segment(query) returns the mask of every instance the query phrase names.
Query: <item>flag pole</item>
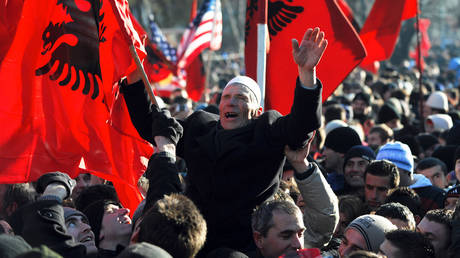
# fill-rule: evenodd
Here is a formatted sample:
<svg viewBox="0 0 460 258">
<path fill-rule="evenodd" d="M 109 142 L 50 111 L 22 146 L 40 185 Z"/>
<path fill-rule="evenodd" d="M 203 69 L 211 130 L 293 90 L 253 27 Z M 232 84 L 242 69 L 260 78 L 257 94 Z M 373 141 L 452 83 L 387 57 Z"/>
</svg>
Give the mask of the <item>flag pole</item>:
<svg viewBox="0 0 460 258">
<path fill-rule="evenodd" d="M 131 56 L 134 58 L 136 65 L 137 70 L 141 73 L 142 80 L 144 84 L 146 90 L 152 103 L 158 107 L 159 107 L 154 94 L 151 87 L 149 80 L 145 71 L 138 55 L 133 44 L 131 44 L 129 48 L 130 50 Z"/>
<path fill-rule="evenodd" d="M 424 102 L 423 89 L 423 72 L 421 62 L 421 50 L 420 29 L 420 18 L 419 20 L 420 12 L 420 2 L 417 0 L 416 19 L 416 32 L 417 50 L 416 48 L 417 54 L 417 66 L 419 73 L 419 109 L 420 124 L 421 130 L 423 133 L 425 130 L 424 125 L 423 106 Z"/>
<path fill-rule="evenodd" d="M 268 4 L 267 0 L 259 0 L 258 5 L 259 9 L 257 25 L 257 82 L 261 90 L 261 101 L 260 105 L 264 108 L 265 100 L 266 62 L 266 55 L 267 51 L 266 38 L 268 37 L 267 22 L 267 10 Z"/>
</svg>

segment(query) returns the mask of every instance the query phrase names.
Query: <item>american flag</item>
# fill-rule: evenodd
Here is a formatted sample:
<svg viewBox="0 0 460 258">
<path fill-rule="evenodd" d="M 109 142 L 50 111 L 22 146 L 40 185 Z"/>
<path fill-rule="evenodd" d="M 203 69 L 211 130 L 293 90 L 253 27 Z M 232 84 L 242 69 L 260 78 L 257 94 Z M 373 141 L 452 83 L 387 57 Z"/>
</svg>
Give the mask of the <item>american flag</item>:
<svg viewBox="0 0 460 258">
<path fill-rule="evenodd" d="M 160 50 L 166 58 L 170 61 L 175 64 L 177 62 L 177 58 L 176 49 L 169 44 L 166 38 L 158 26 L 155 22 L 153 18 L 153 14 L 150 17 L 150 26 L 152 35 L 152 39 L 151 42 L 155 45 L 157 46 L 158 50 Z"/>
<path fill-rule="evenodd" d="M 205 0 L 201 6 L 197 15 L 185 31 L 178 49 L 178 67 L 183 68 L 187 67 L 204 49 L 209 47 L 212 50 L 216 50 L 220 49 L 222 41 L 222 19 L 221 4 L 220 0 Z"/>
</svg>

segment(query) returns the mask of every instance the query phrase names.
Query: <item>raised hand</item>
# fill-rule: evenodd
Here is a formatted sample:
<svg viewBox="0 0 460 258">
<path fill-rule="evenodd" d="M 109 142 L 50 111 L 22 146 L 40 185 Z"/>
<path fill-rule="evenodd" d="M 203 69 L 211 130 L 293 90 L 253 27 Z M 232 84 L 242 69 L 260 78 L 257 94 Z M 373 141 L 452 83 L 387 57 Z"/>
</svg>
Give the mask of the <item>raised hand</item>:
<svg viewBox="0 0 460 258">
<path fill-rule="evenodd" d="M 318 28 L 313 29 L 309 28 L 305 33 L 300 45 L 296 39 L 292 39 L 293 53 L 293 57 L 295 62 L 298 66 L 300 80 L 303 85 L 308 87 L 312 87 L 316 82 L 315 72 L 315 68 L 318 64 L 327 46 L 328 42 L 325 38 L 325 34 Z"/>
</svg>

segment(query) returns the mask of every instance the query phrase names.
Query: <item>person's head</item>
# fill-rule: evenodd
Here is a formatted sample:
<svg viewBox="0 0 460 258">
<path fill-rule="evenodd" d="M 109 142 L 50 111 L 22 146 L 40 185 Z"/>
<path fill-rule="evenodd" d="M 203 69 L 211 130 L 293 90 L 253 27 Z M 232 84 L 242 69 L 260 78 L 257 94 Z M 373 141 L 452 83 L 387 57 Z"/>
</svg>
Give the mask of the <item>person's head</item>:
<svg viewBox="0 0 460 258">
<path fill-rule="evenodd" d="M 460 185 L 456 185 L 448 190 L 446 194 L 446 198 L 444 206 L 444 208 L 450 210 L 454 210 L 459 199 L 460 195 Z"/>
<path fill-rule="evenodd" d="M 352 221 L 356 218 L 364 214 L 364 210 L 363 203 L 360 198 L 354 195 L 344 195 L 339 197 L 339 222 L 334 233 L 334 237 L 341 237 L 343 234 L 346 228 L 349 224 Z"/>
<path fill-rule="evenodd" d="M 351 222 L 347 228 L 342 238 L 342 241 L 339 247 L 339 251 L 340 257 L 345 257 L 354 251 L 359 250 L 371 251 L 372 252 L 377 253 L 381 244 L 384 240 L 384 235 L 388 232 L 397 229 L 389 220 L 381 216 L 375 215 L 362 215 Z"/>
<path fill-rule="evenodd" d="M 352 103 L 353 113 L 356 116 L 363 115 L 367 115 L 369 114 L 371 110 L 371 106 L 370 105 L 372 101 L 372 96 L 369 94 L 362 92 L 358 93 L 357 93 L 353 99 Z"/>
<path fill-rule="evenodd" d="M 194 257 L 202 247 L 206 239 L 207 228 L 205 220 L 198 209 L 192 201 L 184 195 L 178 194 L 173 194 L 165 196 L 154 204 L 143 216 L 142 220 L 139 225 L 138 235 L 132 237 L 138 242 L 146 242 L 162 248 L 174 257 Z"/>
<path fill-rule="evenodd" d="M 7 219 L 13 214 L 16 209 L 30 202 L 34 201 L 36 196 L 36 192 L 32 185 L 28 183 L 20 183 L 16 184 L 0 184 L 0 217 Z"/>
<path fill-rule="evenodd" d="M 385 124 L 378 124 L 371 128 L 368 135 L 367 142 L 371 148 L 375 151 L 376 150 L 387 143 L 393 140 L 394 134 L 392 129 L 390 128 Z"/>
<path fill-rule="evenodd" d="M 431 134 L 423 133 L 425 134 L 420 134 L 416 136 L 416 139 L 422 149 L 422 153 L 421 153 L 420 157 L 431 157 L 435 149 L 440 145 L 439 141 L 437 137 Z"/>
<path fill-rule="evenodd" d="M 372 149 L 366 146 L 358 145 L 349 149 L 345 155 L 344 160 L 344 177 L 347 184 L 355 188 L 360 188 L 364 187 L 364 173 L 366 168 L 369 163 L 375 159 L 375 154 Z"/>
<path fill-rule="evenodd" d="M 411 231 L 398 229 L 399 230 L 391 231 L 385 234 L 385 238 L 384 242 L 380 246 L 380 254 L 384 255 L 388 258 L 435 258 L 435 251 L 432 244 L 430 243 L 429 239 L 422 234 L 418 232 Z"/>
<path fill-rule="evenodd" d="M 413 179 L 414 161 L 411 150 L 408 145 L 398 141 L 392 143 L 388 143 L 383 146 L 379 151 L 376 158 L 377 160 L 381 160 L 385 159 L 395 164 L 399 172 L 400 181 L 399 185 L 404 186 L 408 186 L 412 184 Z"/>
<path fill-rule="evenodd" d="M 449 210 L 439 209 L 428 211 L 421 221 L 417 226 L 417 230 L 426 236 L 427 236 L 433 245 L 437 257 L 447 257 L 447 248 L 449 247 L 451 240 L 452 219 L 453 211 Z"/>
<path fill-rule="evenodd" d="M 417 174 L 422 174 L 426 177 L 431 181 L 432 185 L 436 186 L 442 189 L 447 187 L 448 182 L 446 177 L 447 173 L 447 168 L 444 162 L 436 158 L 428 157 L 429 158 L 422 159 L 417 165 L 415 170 Z"/>
<path fill-rule="evenodd" d="M 436 92 L 431 93 L 427 100 L 424 104 L 423 109 L 423 116 L 426 117 L 433 114 L 442 114 L 447 113 L 448 109 L 448 99 L 446 94 L 440 91 L 436 91 Z"/>
<path fill-rule="evenodd" d="M 72 236 L 75 243 L 79 243 L 83 244 L 86 248 L 87 253 L 96 253 L 98 249 L 96 247 L 94 234 L 92 231 L 87 218 L 83 213 L 79 211 L 69 207 L 64 207 L 64 216 L 67 233 Z"/>
<path fill-rule="evenodd" d="M 96 246 L 100 248 L 107 249 L 113 248 L 120 244 L 126 246 L 128 245 L 132 227 L 128 209 L 122 207 L 119 203 L 112 200 L 97 200 L 86 207 L 82 212 L 85 214 L 94 233 Z"/>
<path fill-rule="evenodd" d="M 389 98 L 385 103 L 380 109 L 377 116 L 377 122 L 386 124 L 389 128 L 394 129 L 398 129 L 402 127 L 401 121 L 402 115 L 402 111 L 400 101 L 395 98 Z"/>
<path fill-rule="evenodd" d="M 152 257 L 159 258 L 172 258 L 172 256 L 160 247 L 153 245 L 149 243 L 143 242 L 144 243 L 139 243 L 133 244 L 128 247 L 121 252 L 117 257 L 118 258 L 148 258 Z"/>
<path fill-rule="evenodd" d="M 438 132 L 442 132 L 447 131 L 453 126 L 453 122 L 451 117 L 447 114 L 432 114 L 434 115 L 429 115 L 425 120 L 425 131 L 429 133 Z"/>
<path fill-rule="evenodd" d="M 375 210 L 384 202 L 389 190 L 395 188 L 399 186 L 399 172 L 394 164 L 386 160 L 377 160 L 370 163 L 367 167 L 365 171 L 364 177 L 365 183 L 364 189 L 365 201 L 368 206 L 371 210 Z"/>
<path fill-rule="evenodd" d="M 327 106 L 325 109 L 324 115 L 325 121 L 326 124 L 334 120 L 347 121 L 346 115 L 346 111 L 344 107 L 342 105 L 338 104 L 334 104 L 334 105 Z"/>
<path fill-rule="evenodd" d="M 405 206 L 399 203 L 393 203 L 386 203 L 382 205 L 376 210 L 375 214 L 382 216 L 388 219 L 396 226 L 400 229 L 405 229 L 415 231 L 416 227 L 415 220 L 413 213 Z"/>
<path fill-rule="evenodd" d="M 274 257 L 278 257 L 284 254 L 295 254 L 298 250 L 303 248 L 304 244 L 304 235 L 305 227 L 303 221 L 302 214 L 299 208 L 291 201 L 275 201 L 277 200 L 263 203 L 255 210 L 252 216 L 252 225 L 253 237 L 256 245 L 262 256 L 267 258 Z"/>
<path fill-rule="evenodd" d="M 76 209 L 81 211 L 85 210 L 88 206 L 96 201 L 101 200 L 111 200 L 115 202 L 119 202 L 119 199 L 117 195 L 116 191 L 114 187 L 110 185 L 101 184 L 92 185 L 84 188 L 74 201 L 75 207 Z"/>
<path fill-rule="evenodd" d="M 250 78 L 246 76 L 237 76 L 228 82 L 223 91 L 220 104 L 219 103 L 220 119 L 220 123 L 223 129 L 228 130 L 242 127 L 248 124 L 250 120 L 258 116 L 262 113 L 262 109 L 260 105 L 261 95 L 258 84 Z"/>
<path fill-rule="evenodd" d="M 340 173 L 343 169 L 343 161 L 345 153 L 352 147 L 356 145 L 361 145 L 361 141 L 358 135 L 355 130 L 349 127 L 340 127 L 333 130 L 327 134 L 324 145 L 325 147 L 323 154 L 325 158 L 325 165 L 326 169 L 333 170 Z"/>
<path fill-rule="evenodd" d="M 391 189 L 388 193 L 385 203 L 399 203 L 409 208 L 409 209 L 413 213 L 416 224 L 418 224 L 424 215 L 421 208 L 421 200 L 417 193 L 413 189 L 406 187 L 396 187 L 398 188 Z"/>
<path fill-rule="evenodd" d="M 454 157 L 454 167 L 455 175 L 458 181 L 460 181 L 460 146 L 456 149 Z"/>
<path fill-rule="evenodd" d="M 73 190 L 72 189 L 72 194 L 71 196 L 74 201 L 82 191 L 86 188 L 90 186 L 100 184 L 104 184 L 105 180 L 98 177 L 90 174 L 91 173 L 83 173 L 81 174 L 80 174 L 75 178 L 76 184 Z"/>
</svg>

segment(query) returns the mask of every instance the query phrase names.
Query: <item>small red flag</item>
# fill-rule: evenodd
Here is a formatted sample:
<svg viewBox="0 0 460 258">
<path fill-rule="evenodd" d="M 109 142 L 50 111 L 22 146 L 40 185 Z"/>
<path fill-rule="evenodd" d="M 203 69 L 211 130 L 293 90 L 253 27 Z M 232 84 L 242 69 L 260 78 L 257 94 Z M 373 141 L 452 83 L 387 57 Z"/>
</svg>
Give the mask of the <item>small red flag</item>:
<svg viewBox="0 0 460 258">
<path fill-rule="evenodd" d="M 367 51 L 367 56 L 360 65 L 364 66 L 368 66 L 372 64 L 376 61 L 381 61 L 390 58 L 393 52 L 399 33 L 402 20 L 415 17 L 417 9 L 417 0 L 394 0 L 390 1 L 384 0 L 376 0 L 360 32 L 360 37 Z"/>
<path fill-rule="evenodd" d="M 192 62 L 186 69 L 186 90 L 190 98 L 195 101 L 200 101 L 202 95 L 205 87 L 205 82 L 206 78 L 202 59 L 201 54 L 196 57 Z"/>
<path fill-rule="evenodd" d="M 360 62 L 365 55 L 365 50 L 357 34 L 345 17 L 334 0 L 321 1 L 307 0 L 295 0 L 291 1 L 268 1 L 268 24 L 270 35 L 270 50 L 267 61 L 266 109 L 275 109 L 284 114 L 289 113 L 293 99 L 295 80 L 298 74 L 297 66 L 292 58 L 292 45 L 291 40 L 295 38 L 300 40 L 308 28 L 318 27 L 323 30 L 329 43 L 325 53 L 317 68 L 318 78 L 323 82 L 323 101 L 329 96 L 343 80 Z M 246 53 L 252 51 L 253 41 L 256 28 L 252 19 L 257 8 L 257 1 L 249 1 L 247 10 L 246 33 L 247 37 L 246 46 Z M 250 56 L 246 56 L 245 62 L 248 76 L 255 78 L 255 67 L 250 67 L 255 61 L 249 60 Z"/>
<path fill-rule="evenodd" d="M 133 64 L 132 58 L 127 50 L 127 42 L 116 20 L 116 16 L 109 1 L 84 1 L 58 0 L 53 1 L 27 0 L 24 4 L 11 46 L 0 64 L 0 83 L 2 90 L 0 112 L 0 183 L 13 183 L 33 181 L 46 172 L 59 170 L 67 173 L 72 177 L 76 177 L 80 171 L 79 164 L 83 158 L 87 170 L 114 183 L 123 204 L 131 209 L 135 209 L 141 197 L 137 189 L 137 180 L 145 169 L 145 162 L 152 153 L 152 147 L 140 138 L 130 121 L 124 102 L 114 86 Z"/>
</svg>

